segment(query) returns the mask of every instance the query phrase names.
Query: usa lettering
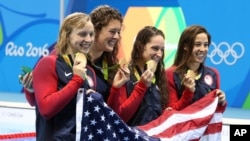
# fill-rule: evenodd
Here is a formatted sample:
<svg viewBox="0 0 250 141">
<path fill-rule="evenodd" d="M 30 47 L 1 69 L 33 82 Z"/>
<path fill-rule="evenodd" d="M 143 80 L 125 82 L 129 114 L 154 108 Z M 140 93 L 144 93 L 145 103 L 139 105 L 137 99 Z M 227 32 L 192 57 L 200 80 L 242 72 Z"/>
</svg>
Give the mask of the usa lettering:
<svg viewBox="0 0 250 141">
<path fill-rule="evenodd" d="M 247 134 L 247 130 L 245 129 L 236 129 L 234 133 L 234 136 L 245 136 L 243 135 Z"/>
</svg>

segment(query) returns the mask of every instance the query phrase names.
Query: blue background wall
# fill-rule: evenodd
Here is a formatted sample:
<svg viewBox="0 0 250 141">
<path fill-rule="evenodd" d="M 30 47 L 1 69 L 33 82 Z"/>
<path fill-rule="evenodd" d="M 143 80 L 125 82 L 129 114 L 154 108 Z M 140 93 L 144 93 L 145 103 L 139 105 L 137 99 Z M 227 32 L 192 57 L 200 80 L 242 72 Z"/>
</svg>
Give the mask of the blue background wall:
<svg viewBox="0 0 250 141">
<path fill-rule="evenodd" d="M 60 1 L 42 0 L 44 1 L 32 0 L 21 1 L 17 0 L 0 0 L 0 93 L 8 94 L 10 98 L 15 94 L 23 94 L 21 85 L 18 81 L 18 76 L 21 72 L 21 65 L 33 67 L 40 58 L 47 55 L 57 38 L 58 31 L 60 24 L 60 14 L 66 15 L 75 11 L 80 11 L 88 13 L 94 8 L 101 4 L 108 4 L 117 8 L 125 15 L 130 7 L 160 7 L 164 10 L 171 8 L 178 8 L 179 13 L 182 17 L 175 16 L 184 22 L 179 26 L 178 30 L 182 31 L 184 29 L 181 25 L 188 26 L 194 24 L 199 24 L 205 26 L 212 35 L 212 44 L 206 62 L 206 64 L 212 67 L 216 67 L 220 72 L 221 76 L 221 88 L 226 91 L 228 103 L 229 107 L 250 108 L 250 71 L 250 65 L 249 61 L 250 57 L 249 39 L 250 29 L 250 12 L 248 8 L 250 1 L 246 0 L 242 0 L 238 2 L 231 0 L 224 0 L 220 1 L 212 0 L 201 1 L 197 0 L 154 0 L 128 0 L 124 1 L 110 0 L 105 3 L 101 0 L 64 0 L 63 13 L 60 13 Z M 134 19 L 131 25 L 132 25 L 140 20 Z M 152 18 L 159 15 L 153 13 Z M 172 28 L 168 26 L 166 30 Z"/>
</svg>

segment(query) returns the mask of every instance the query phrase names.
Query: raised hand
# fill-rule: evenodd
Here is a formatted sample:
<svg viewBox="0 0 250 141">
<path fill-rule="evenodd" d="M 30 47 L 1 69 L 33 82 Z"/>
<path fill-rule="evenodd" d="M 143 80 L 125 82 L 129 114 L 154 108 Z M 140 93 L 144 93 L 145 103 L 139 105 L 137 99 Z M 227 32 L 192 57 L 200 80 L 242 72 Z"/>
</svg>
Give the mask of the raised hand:
<svg viewBox="0 0 250 141">
<path fill-rule="evenodd" d="M 219 102 L 220 103 L 223 105 L 227 104 L 226 103 L 226 97 L 225 92 L 219 89 L 216 90 L 216 95 L 218 96 Z"/>
<path fill-rule="evenodd" d="M 147 60 L 146 66 L 147 64 L 147 69 L 149 69 L 154 73 L 155 73 L 157 66 L 158 62 L 154 60 L 149 60 L 148 62 Z"/>
<path fill-rule="evenodd" d="M 148 69 L 142 73 L 140 80 L 141 81 L 148 87 L 150 87 L 153 79 L 154 79 L 154 73 L 150 70 L 152 69 Z"/>
<path fill-rule="evenodd" d="M 123 85 L 129 80 L 130 80 L 130 71 L 127 65 L 125 64 L 119 68 L 115 76 L 114 75 L 113 85 L 115 88 L 119 88 Z"/>
<path fill-rule="evenodd" d="M 87 71 L 86 67 L 87 61 L 86 55 L 82 53 L 78 53 L 75 55 L 73 69 L 73 73 L 79 75 L 81 77 L 83 78 L 81 79 L 85 79 L 86 75 L 86 71 Z"/>
<path fill-rule="evenodd" d="M 195 79 L 196 75 L 195 74 L 192 70 L 188 70 L 186 74 L 184 76 L 183 80 L 181 81 L 182 85 L 183 85 L 192 92 L 195 92 L 195 87 L 196 83 L 195 85 Z"/>
<path fill-rule="evenodd" d="M 28 90 L 29 92 L 33 93 L 34 92 L 33 89 L 33 85 L 32 87 L 33 81 L 33 76 L 31 71 L 30 73 L 26 73 L 21 80 L 20 80 L 24 88 Z"/>
</svg>

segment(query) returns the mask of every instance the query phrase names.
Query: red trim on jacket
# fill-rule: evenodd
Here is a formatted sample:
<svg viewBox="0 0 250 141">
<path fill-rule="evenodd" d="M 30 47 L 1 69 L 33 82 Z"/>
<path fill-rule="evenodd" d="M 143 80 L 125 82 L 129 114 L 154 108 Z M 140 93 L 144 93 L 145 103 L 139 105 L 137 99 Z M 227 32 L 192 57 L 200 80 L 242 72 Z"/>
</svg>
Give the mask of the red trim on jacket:
<svg viewBox="0 0 250 141">
<path fill-rule="evenodd" d="M 174 72 L 176 68 L 177 67 L 171 67 L 167 69 L 166 70 L 166 79 L 168 84 L 169 96 L 169 103 L 167 107 L 171 107 L 176 110 L 180 110 L 184 108 L 190 104 L 192 100 L 193 96 L 194 93 L 193 93 L 187 89 L 184 90 L 181 98 L 179 100 L 178 98 L 178 94 L 176 86 L 174 82 Z"/>
<path fill-rule="evenodd" d="M 53 55 L 43 57 L 38 63 L 35 68 L 33 72 L 33 86 L 34 88 L 37 105 L 42 116 L 47 119 L 51 118 L 64 108 L 73 99 L 77 93 L 78 88 L 82 85 L 83 81 L 81 77 L 77 75 L 73 75 L 72 79 L 60 90 L 58 92 L 58 77 L 56 71 L 56 62 L 57 56 Z"/>
<path fill-rule="evenodd" d="M 169 97 L 169 103 L 167 107 L 171 107 L 176 110 L 181 110 L 187 106 L 191 104 L 193 96 L 194 93 L 193 93 L 187 89 L 184 89 L 184 90 L 180 99 L 179 100 L 178 95 L 177 88 L 174 81 L 174 72 L 176 68 L 177 67 L 173 66 L 166 69 L 165 74 L 166 72 L 166 79 L 168 83 Z M 220 89 L 220 81 L 219 72 L 214 68 L 210 68 L 215 72 L 216 76 L 216 89 Z M 225 109 L 226 104 L 221 107 L 223 109 Z"/>
<path fill-rule="evenodd" d="M 35 103 L 35 96 L 33 91 L 32 93 L 28 91 L 28 90 L 24 88 L 25 97 L 28 102 L 30 105 L 31 106 L 35 106 L 36 101 Z"/>
<path fill-rule="evenodd" d="M 137 110 L 141 103 L 143 99 L 145 93 L 147 89 L 146 85 L 143 82 L 139 81 L 135 86 L 130 96 L 128 97 L 127 91 L 126 88 L 126 84 L 125 84 L 120 88 L 111 87 L 110 95 L 107 102 L 110 107 L 126 122 L 128 122 L 133 116 Z"/>
</svg>

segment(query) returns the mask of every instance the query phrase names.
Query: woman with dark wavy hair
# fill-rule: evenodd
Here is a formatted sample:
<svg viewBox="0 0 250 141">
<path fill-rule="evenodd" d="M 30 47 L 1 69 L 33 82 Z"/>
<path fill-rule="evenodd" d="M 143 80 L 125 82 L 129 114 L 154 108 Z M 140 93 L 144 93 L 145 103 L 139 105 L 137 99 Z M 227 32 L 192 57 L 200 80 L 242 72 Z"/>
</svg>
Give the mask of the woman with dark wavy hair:
<svg viewBox="0 0 250 141">
<path fill-rule="evenodd" d="M 103 5 L 96 7 L 90 14 L 91 20 L 94 26 L 95 32 L 95 40 L 91 49 L 89 53 L 89 59 L 90 59 L 92 63 L 92 67 L 95 71 L 97 75 L 97 91 L 101 93 L 104 97 L 104 101 L 107 101 L 109 94 L 110 88 L 112 84 L 114 76 L 117 71 L 118 65 L 118 60 L 117 55 L 121 37 L 121 32 L 123 24 L 123 18 L 121 13 L 116 9 L 107 5 Z"/>
<path fill-rule="evenodd" d="M 165 77 L 164 64 L 163 60 L 164 58 L 165 40 L 165 36 L 163 32 L 159 29 L 153 26 L 146 26 L 140 30 L 137 35 L 134 43 L 131 55 L 131 60 L 128 67 L 130 71 L 130 78 L 127 70 L 121 69 L 114 78 L 115 82 L 118 82 L 117 79 L 124 79 L 123 83 L 118 83 L 114 83 L 109 98 L 108 103 L 118 114 L 121 118 L 131 126 L 143 125 L 155 119 L 162 114 L 162 110 L 166 108 L 167 100 L 168 95 L 166 82 Z"/>
</svg>

